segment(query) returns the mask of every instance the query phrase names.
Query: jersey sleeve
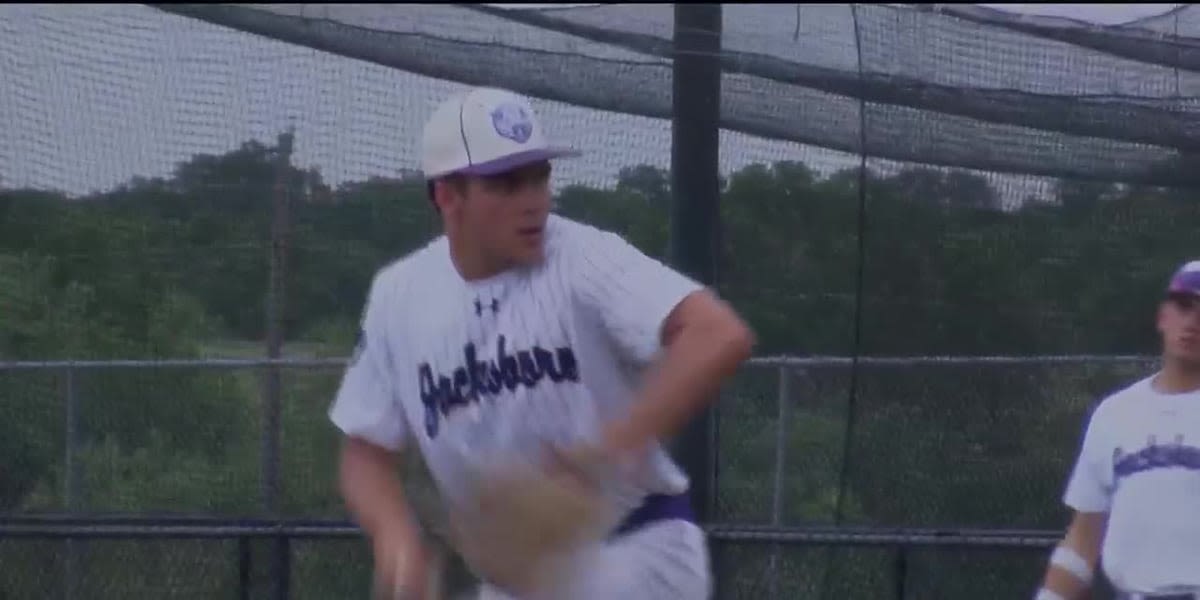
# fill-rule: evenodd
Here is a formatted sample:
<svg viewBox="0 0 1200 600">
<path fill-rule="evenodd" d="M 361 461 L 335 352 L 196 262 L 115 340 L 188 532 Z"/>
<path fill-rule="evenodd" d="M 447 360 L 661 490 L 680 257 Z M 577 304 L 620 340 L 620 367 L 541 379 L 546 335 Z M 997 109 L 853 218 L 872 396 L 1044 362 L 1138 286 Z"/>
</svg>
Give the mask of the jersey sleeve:
<svg viewBox="0 0 1200 600">
<path fill-rule="evenodd" d="M 358 341 L 344 374 L 329 413 L 330 420 L 346 435 L 363 439 L 383 448 L 394 451 L 402 449 L 409 435 L 409 426 L 398 398 L 391 372 L 386 320 L 383 316 L 388 304 L 380 278 L 376 277 L 372 284 L 361 325 Z"/>
<path fill-rule="evenodd" d="M 1100 405 L 1092 414 L 1085 430 L 1080 450 L 1068 481 L 1063 500 L 1067 506 L 1079 512 L 1096 513 L 1109 512 L 1113 486 L 1113 478 L 1111 464 L 1111 452 L 1106 450 L 1104 442 L 1104 406 Z"/>
<path fill-rule="evenodd" d="M 574 280 L 574 290 L 579 301 L 596 314 L 614 341 L 636 363 L 647 363 L 660 350 L 663 324 L 672 311 L 686 296 L 704 288 L 700 284 L 645 254 L 616 234 L 593 230 L 578 246 L 575 267 L 570 275 Z"/>
</svg>

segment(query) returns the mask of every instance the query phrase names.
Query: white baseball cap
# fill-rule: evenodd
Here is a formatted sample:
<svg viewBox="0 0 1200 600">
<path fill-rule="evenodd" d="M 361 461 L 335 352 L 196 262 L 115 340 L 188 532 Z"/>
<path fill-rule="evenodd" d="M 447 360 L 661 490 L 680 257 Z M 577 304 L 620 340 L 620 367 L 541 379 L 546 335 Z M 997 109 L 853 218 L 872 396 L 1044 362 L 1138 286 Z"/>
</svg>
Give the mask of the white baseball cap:
<svg viewBox="0 0 1200 600">
<path fill-rule="evenodd" d="M 421 151 L 423 176 L 428 180 L 454 173 L 485 176 L 499 174 L 529 164 L 557 158 L 581 156 L 580 152 L 570 148 L 551 145 L 528 100 L 510 91 L 492 88 L 476 88 L 464 93 L 455 95 L 444 101 L 435 111 L 425 126 Z"/>
</svg>

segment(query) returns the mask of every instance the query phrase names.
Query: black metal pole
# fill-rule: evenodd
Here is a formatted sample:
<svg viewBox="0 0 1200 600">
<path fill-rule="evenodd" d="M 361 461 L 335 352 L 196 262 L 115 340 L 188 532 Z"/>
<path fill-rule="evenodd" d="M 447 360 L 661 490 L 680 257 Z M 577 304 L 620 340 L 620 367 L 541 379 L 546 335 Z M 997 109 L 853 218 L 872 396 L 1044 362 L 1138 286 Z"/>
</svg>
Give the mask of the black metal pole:
<svg viewBox="0 0 1200 600">
<path fill-rule="evenodd" d="M 238 569 L 238 596 L 239 600 L 250 600 L 251 594 L 252 558 L 251 546 L 249 538 L 245 536 L 240 536 L 237 541 Z"/>
<path fill-rule="evenodd" d="M 280 135 L 277 148 L 277 176 L 274 193 L 271 231 L 270 274 L 266 312 L 267 318 L 267 356 L 271 359 L 281 358 L 284 338 L 283 326 L 287 275 L 288 244 L 290 224 L 290 174 L 294 137 L 294 130 L 290 129 Z M 262 495 L 264 511 L 271 516 L 278 516 L 281 492 L 280 461 L 281 413 L 281 384 L 279 366 L 272 365 L 266 369 L 263 410 L 262 461 Z M 276 540 L 270 563 L 271 582 L 274 587 L 273 598 L 283 600 L 287 598 L 287 584 L 288 546 L 284 537 Z"/>
<path fill-rule="evenodd" d="M 894 566 L 894 596 L 895 600 L 906 600 L 906 587 L 908 575 L 908 548 L 903 545 L 896 546 L 896 554 Z"/>
<path fill-rule="evenodd" d="M 81 489 L 83 481 L 82 467 L 79 457 L 82 441 L 80 426 L 81 409 L 77 384 L 79 375 L 75 369 L 67 368 L 65 372 L 66 402 L 66 420 L 65 477 L 64 498 L 67 510 L 70 514 L 75 514 L 83 510 L 85 504 L 81 497 Z M 83 566 L 83 552 L 87 539 L 72 539 L 68 538 L 65 543 L 66 547 L 64 592 L 66 600 L 76 600 L 83 597 L 80 587 L 81 571 L 85 570 Z"/>
<path fill-rule="evenodd" d="M 674 11 L 673 109 L 671 172 L 672 189 L 669 257 L 674 267 L 704 284 L 715 287 L 717 278 L 719 219 L 719 130 L 721 79 L 719 55 L 721 49 L 722 9 L 719 4 L 675 4 Z M 678 459 L 690 478 L 693 504 L 701 522 L 711 522 L 715 512 L 716 468 L 716 420 L 713 410 L 707 410 L 687 427 L 675 443 Z M 714 547 L 714 572 L 718 571 L 716 551 Z"/>
<path fill-rule="evenodd" d="M 277 175 L 273 193 L 268 291 L 266 306 L 266 354 L 269 359 L 281 358 L 283 342 L 284 297 L 286 288 L 287 250 L 289 222 L 289 174 L 294 135 L 290 130 L 279 136 L 276 161 Z M 280 460 L 279 453 L 281 401 L 280 367 L 273 365 L 266 369 L 263 410 L 262 453 L 262 501 L 265 512 L 273 516 L 278 507 L 280 488 L 279 468 Z"/>
</svg>

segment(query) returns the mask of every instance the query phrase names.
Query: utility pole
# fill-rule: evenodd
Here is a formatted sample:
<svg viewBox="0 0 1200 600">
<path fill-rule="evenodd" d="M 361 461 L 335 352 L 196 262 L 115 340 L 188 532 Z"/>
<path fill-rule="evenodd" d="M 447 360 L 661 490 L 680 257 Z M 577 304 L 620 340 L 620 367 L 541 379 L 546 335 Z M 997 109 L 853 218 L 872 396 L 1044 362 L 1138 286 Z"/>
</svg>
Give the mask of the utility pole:
<svg viewBox="0 0 1200 600">
<path fill-rule="evenodd" d="M 705 285 L 716 286 L 720 233 L 720 180 L 719 176 L 722 12 L 721 4 L 674 4 L 672 153 L 671 160 L 670 262 L 679 270 Z M 688 425 L 676 441 L 676 454 L 690 479 L 693 504 L 700 522 L 707 524 L 715 520 L 717 488 L 717 443 L 718 433 L 716 411 L 710 407 Z M 712 550 L 714 573 L 719 573 L 723 557 L 722 547 L 714 546 Z"/>
<path fill-rule="evenodd" d="M 275 360 L 281 357 L 284 338 L 283 322 L 286 308 L 287 257 L 289 253 L 291 172 L 291 160 L 294 138 L 294 128 L 290 128 L 279 136 L 276 148 L 276 180 L 273 188 L 269 278 L 266 311 L 266 354 L 269 359 Z M 281 494 L 280 465 L 281 409 L 281 379 L 279 365 L 272 364 L 267 366 L 265 374 L 262 431 L 261 468 L 262 499 L 264 512 L 269 516 L 279 516 L 279 502 Z M 287 597 L 289 553 L 287 539 L 276 538 L 270 564 L 270 580 L 274 587 L 272 598 L 283 599 Z"/>
<path fill-rule="evenodd" d="M 716 285 L 719 231 L 719 128 L 721 81 L 719 55 L 721 50 L 722 10 L 721 5 L 693 4 L 675 4 L 672 135 L 670 236 L 669 257 L 673 266 L 704 285 Z M 714 414 L 710 408 L 689 425 L 678 441 L 679 457 L 690 478 L 695 509 L 703 522 L 712 518 L 715 480 L 715 457 L 713 443 Z"/>
</svg>

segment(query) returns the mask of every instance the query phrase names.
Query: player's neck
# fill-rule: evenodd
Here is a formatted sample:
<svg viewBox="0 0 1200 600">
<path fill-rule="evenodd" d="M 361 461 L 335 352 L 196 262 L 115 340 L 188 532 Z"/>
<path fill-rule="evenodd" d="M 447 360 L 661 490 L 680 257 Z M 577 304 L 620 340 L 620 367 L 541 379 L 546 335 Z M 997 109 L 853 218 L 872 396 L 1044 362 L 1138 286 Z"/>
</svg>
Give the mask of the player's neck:
<svg viewBox="0 0 1200 600">
<path fill-rule="evenodd" d="M 462 239 L 457 236 L 447 235 L 451 260 L 460 277 L 467 281 L 474 281 L 486 279 L 497 275 L 507 270 L 508 265 L 496 260 L 492 260 L 476 246 L 464 243 Z"/>
<path fill-rule="evenodd" d="M 1184 364 L 1174 360 L 1166 359 L 1161 370 L 1154 380 L 1154 386 L 1157 391 L 1168 394 L 1180 394 L 1200 391 L 1200 365 Z"/>
</svg>

